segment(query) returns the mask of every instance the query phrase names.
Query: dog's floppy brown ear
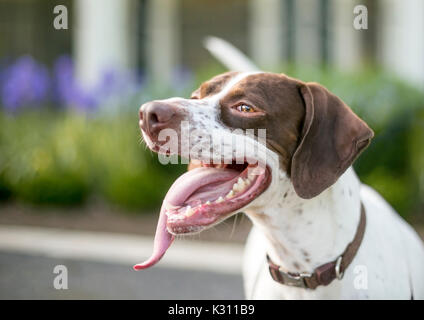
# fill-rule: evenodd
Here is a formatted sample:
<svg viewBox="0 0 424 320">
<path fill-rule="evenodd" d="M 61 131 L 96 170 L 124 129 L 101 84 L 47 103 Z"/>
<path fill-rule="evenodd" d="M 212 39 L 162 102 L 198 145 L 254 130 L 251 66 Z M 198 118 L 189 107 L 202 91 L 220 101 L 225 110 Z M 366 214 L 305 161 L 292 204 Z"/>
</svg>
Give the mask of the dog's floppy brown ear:
<svg viewBox="0 0 424 320">
<path fill-rule="evenodd" d="M 364 121 L 354 114 L 352 110 L 338 98 L 321 85 L 314 83 L 306 83 L 299 88 L 305 104 L 305 117 L 300 142 L 292 158 L 291 169 L 291 178 L 296 192 L 301 198 L 309 199 L 316 196 L 334 183 L 345 171 L 368 145 L 374 134 Z"/>
</svg>

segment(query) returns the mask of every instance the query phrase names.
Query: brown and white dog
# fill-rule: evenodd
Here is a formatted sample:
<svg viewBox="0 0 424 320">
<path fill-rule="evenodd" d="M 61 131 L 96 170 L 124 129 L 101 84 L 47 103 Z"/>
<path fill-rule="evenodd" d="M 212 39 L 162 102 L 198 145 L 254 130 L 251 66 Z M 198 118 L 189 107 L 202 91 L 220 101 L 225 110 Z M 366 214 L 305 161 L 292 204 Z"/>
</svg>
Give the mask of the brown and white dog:
<svg viewBox="0 0 424 320">
<path fill-rule="evenodd" d="M 208 228 L 238 212 L 244 212 L 253 221 L 253 228 L 247 242 L 243 272 L 246 297 L 252 299 L 369 299 L 393 298 L 398 299 L 424 299 L 424 246 L 417 234 L 373 189 L 360 183 L 351 166 L 355 159 L 368 145 L 373 136 L 372 130 L 337 97 L 318 83 L 306 83 L 282 74 L 259 72 L 230 72 L 219 75 L 204 83 L 192 95 L 190 99 L 174 98 L 146 103 L 140 108 L 140 125 L 144 139 L 151 150 L 164 153 L 180 153 L 185 147 L 197 149 L 191 169 L 174 183 L 164 200 L 157 228 L 153 256 L 147 261 L 134 267 L 138 270 L 149 267 L 159 261 L 174 239 L 174 235 L 196 233 Z M 244 144 L 244 162 L 235 163 L 234 142 Z M 261 142 L 262 152 L 254 152 L 258 129 L 266 129 L 266 139 Z M 184 121 L 189 124 L 189 143 L 184 147 L 181 125 Z M 160 135 L 166 129 L 174 130 L 179 141 L 171 142 Z M 234 161 L 209 164 L 211 151 L 219 159 L 228 158 Z M 220 136 L 221 148 L 211 150 L 211 141 Z M 254 129 L 254 136 L 240 134 L 246 129 Z"/>
</svg>

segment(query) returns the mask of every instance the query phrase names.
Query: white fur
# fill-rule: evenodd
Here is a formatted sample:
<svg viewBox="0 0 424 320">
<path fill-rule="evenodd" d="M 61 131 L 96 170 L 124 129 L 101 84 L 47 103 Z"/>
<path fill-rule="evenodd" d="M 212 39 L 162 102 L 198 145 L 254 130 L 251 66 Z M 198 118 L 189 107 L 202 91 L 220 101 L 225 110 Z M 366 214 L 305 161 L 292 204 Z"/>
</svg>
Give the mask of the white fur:
<svg viewBox="0 0 424 320">
<path fill-rule="evenodd" d="M 349 168 L 334 185 L 315 198 L 308 200 L 300 199 L 294 191 L 289 179 L 282 175 L 276 188 L 267 190 L 276 196 L 264 207 L 246 211 L 254 225 L 247 241 L 243 271 L 246 297 L 250 299 L 410 299 L 412 294 L 415 299 L 424 299 L 424 247 L 422 241 L 415 232 L 385 201 L 379 194 L 369 187 L 361 184 L 353 169 Z M 338 257 L 354 237 L 359 220 L 361 200 L 365 207 L 367 219 L 364 239 L 353 261 L 346 271 L 342 280 L 334 280 L 329 286 L 320 286 L 314 290 L 290 287 L 277 283 L 270 277 L 266 261 L 265 254 L 269 254 L 272 260 L 290 272 L 311 272 L 317 267 Z M 367 288 L 358 284 L 362 276 L 366 276 Z M 288 191 L 287 198 L 281 196 Z"/>
</svg>

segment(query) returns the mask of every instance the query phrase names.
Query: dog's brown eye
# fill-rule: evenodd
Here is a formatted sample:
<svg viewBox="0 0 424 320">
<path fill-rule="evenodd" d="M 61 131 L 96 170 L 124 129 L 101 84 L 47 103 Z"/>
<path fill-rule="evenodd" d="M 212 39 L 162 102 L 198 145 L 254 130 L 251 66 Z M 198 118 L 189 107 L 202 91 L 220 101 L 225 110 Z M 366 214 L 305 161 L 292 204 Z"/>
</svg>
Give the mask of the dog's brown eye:
<svg viewBox="0 0 424 320">
<path fill-rule="evenodd" d="M 243 112 L 250 113 L 255 112 L 255 109 L 254 108 L 250 106 L 245 104 L 242 104 L 236 107 L 236 108 L 239 112 Z"/>
</svg>

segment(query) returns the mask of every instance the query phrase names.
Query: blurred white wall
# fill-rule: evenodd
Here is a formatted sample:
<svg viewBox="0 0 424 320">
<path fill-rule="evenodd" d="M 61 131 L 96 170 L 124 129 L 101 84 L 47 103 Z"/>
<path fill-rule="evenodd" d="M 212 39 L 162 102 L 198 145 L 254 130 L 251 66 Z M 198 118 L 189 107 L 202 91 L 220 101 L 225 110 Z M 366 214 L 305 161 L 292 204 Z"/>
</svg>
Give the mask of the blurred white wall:
<svg viewBox="0 0 424 320">
<path fill-rule="evenodd" d="M 147 42 L 146 46 L 147 52 L 147 66 L 149 73 L 155 82 L 165 84 L 171 81 L 172 73 L 179 64 L 180 60 L 180 24 L 178 12 L 179 0 L 150 0 L 147 4 Z M 203 45 L 199 42 L 199 46 Z"/>
<path fill-rule="evenodd" d="M 355 6 L 361 3 L 361 0 L 346 0 L 342 1 L 338 0 L 331 0 L 329 5 L 331 13 L 330 36 L 330 40 L 329 44 L 331 52 L 331 60 L 335 67 L 341 70 L 353 70 L 362 64 L 362 59 L 361 55 L 362 49 L 362 40 L 361 36 L 363 31 L 354 29 L 353 24 L 354 15 L 353 14 L 353 10 Z"/>
<path fill-rule="evenodd" d="M 127 70 L 134 67 L 135 39 L 131 38 L 134 34 L 132 29 L 134 19 L 132 7 L 132 0 L 76 0 L 75 6 L 74 51 L 77 76 L 85 86 L 93 86 L 97 84 L 102 73 L 105 69 L 113 67 L 118 70 Z"/>
<path fill-rule="evenodd" d="M 424 89 L 424 0 L 406 0 L 402 1 L 390 0 L 380 0 L 380 5 L 381 13 L 378 56 L 382 65 L 389 70 L 393 71 L 406 80 L 417 85 Z"/>
<path fill-rule="evenodd" d="M 320 8 L 320 1 L 310 0 L 295 0 L 295 60 L 297 63 L 308 64 L 319 64 L 321 57 L 321 36 L 319 27 L 320 23 L 320 14 L 319 16 Z"/>
<path fill-rule="evenodd" d="M 265 69 L 271 70 L 291 58 L 297 63 L 320 65 L 324 60 L 340 70 L 351 70 L 361 67 L 368 60 L 392 71 L 424 89 L 424 0 L 377 0 L 371 4 L 364 0 L 329 0 L 325 1 L 307 0 L 249 0 L 244 3 L 248 10 L 248 27 L 245 31 L 249 38 L 250 52 L 255 62 Z M 134 29 L 137 19 L 141 19 L 134 8 L 138 2 L 134 0 L 76 0 L 74 39 L 77 75 L 87 85 L 94 85 L 104 69 L 111 66 L 123 70 L 136 67 L 137 41 L 144 41 L 143 50 L 146 58 L 145 65 L 149 74 L 156 83 L 168 84 L 171 80 L 172 73 L 181 62 L 181 32 L 183 21 L 181 1 L 175 0 L 146 0 L 146 13 L 142 31 Z M 355 17 L 353 10 L 356 4 L 370 5 L 368 30 L 355 30 L 352 23 Z M 143 32 L 144 38 L 136 38 L 137 32 Z M 199 42 L 196 48 L 200 48 L 203 44 Z M 289 50 L 292 57 L 288 57 Z"/>
<path fill-rule="evenodd" d="M 282 17 L 284 2 L 280 0 L 249 0 L 249 12 L 250 16 L 249 23 L 250 52 L 254 61 L 260 66 L 265 69 L 274 67 L 282 62 L 283 52 L 283 42 L 284 22 Z"/>
</svg>

